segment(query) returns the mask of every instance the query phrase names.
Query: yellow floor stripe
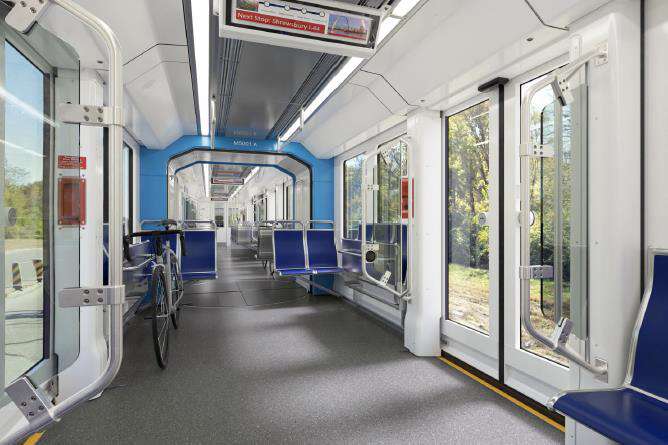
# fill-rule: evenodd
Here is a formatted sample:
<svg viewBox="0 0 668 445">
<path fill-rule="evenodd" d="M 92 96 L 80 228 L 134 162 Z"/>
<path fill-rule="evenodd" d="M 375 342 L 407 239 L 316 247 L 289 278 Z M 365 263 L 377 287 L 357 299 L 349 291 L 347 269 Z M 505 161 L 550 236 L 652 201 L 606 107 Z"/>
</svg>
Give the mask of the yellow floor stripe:
<svg viewBox="0 0 668 445">
<path fill-rule="evenodd" d="M 466 375 L 477 382 L 501 396 L 547 423 L 553 427 L 563 432 L 566 432 L 564 426 L 527 405 L 511 396 L 482 379 L 443 357 L 438 357 L 439 360 Z"/>
<path fill-rule="evenodd" d="M 45 433 L 41 432 L 38 432 L 29 437 L 24 443 L 24 445 L 33 445 L 37 444 L 43 435 Z"/>
</svg>

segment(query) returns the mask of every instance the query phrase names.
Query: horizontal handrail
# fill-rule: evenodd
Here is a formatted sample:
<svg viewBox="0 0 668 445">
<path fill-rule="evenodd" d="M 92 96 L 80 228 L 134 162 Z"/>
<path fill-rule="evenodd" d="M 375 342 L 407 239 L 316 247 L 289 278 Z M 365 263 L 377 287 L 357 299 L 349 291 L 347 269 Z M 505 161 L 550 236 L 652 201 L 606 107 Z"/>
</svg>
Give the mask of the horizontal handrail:
<svg viewBox="0 0 668 445">
<path fill-rule="evenodd" d="M 304 223 L 304 222 L 297 220 L 277 220 L 275 221 L 276 225 L 291 224 L 295 225 L 299 224 L 303 230 L 305 226 Z M 273 227 L 276 229 L 276 226 Z"/>
<path fill-rule="evenodd" d="M 137 265 L 123 268 L 123 272 L 130 272 L 142 269 L 143 268 L 152 261 L 153 261 L 153 257 L 152 255 L 143 262 Z"/>
<path fill-rule="evenodd" d="M 335 225 L 334 221 L 330 220 L 308 220 L 305 222 L 305 226 L 308 230 L 312 225 L 317 224 L 322 224 L 331 225 L 333 231 Z"/>
<path fill-rule="evenodd" d="M 186 228 L 191 229 L 193 228 L 187 226 L 190 224 L 208 224 L 213 230 L 217 229 L 217 226 L 214 220 L 180 220 L 181 225 L 184 229 Z"/>
</svg>

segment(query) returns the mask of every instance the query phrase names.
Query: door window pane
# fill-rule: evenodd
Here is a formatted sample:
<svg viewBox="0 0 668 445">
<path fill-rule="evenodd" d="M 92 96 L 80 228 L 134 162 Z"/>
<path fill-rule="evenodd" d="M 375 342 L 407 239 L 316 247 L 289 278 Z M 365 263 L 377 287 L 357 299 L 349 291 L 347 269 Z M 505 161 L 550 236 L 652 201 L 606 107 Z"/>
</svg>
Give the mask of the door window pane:
<svg viewBox="0 0 668 445">
<path fill-rule="evenodd" d="M 487 214 L 490 210 L 489 193 L 489 100 L 481 103 L 448 117 L 448 319 L 484 333 L 489 333 L 489 299 L 490 295 L 489 274 L 489 228 L 487 224 Z"/>
<path fill-rule="evenodd" d="M 43 168 L 49 152 L 45 150 L 45 126 L 44 122 L 45 106 L 45 75 L 9 43 L 5 43 L 5 79 L 4 106 L 5 119 L 4 134 L 5 179 L 4 184 L 4 207 L 15 211 L 17 223 L 6 227 L 4 235 L 5 270 L 5 384 L 14 380 L 44 358 L 45 352 L 45 314 L 44 267 L 47 260 L 45 246 L 48 228 L 44 223 L 49 217 L 42 212 L 49 207 L 45 199 L 45 186 L 48 169 Z"/>
<path fill-rule="evenodd" d="M 377 223 L 392 223 L 397 224 L 402 222 L 401 209 L 401 184 L 402 178 L 407 176 L 407 146 L 403 139 L 399 139 L 389 143 L 384 146 L 378 155 L 377 164 L 377 183 L 379 187 L 376 207 Z"/>
<path fill-rule="evenodd" d="M 573 184 L 574 172 L 572 162 L 572 110 L 570 106 L 563 106 L 557 101 L 551 86 L 546 86 L 535 95 L 531 103 L 531 133 L 533 142 L 551 147 L 555 153 L 554 157 L 529 158 L 530 207 L 533 217 L 533 224 L 530 229 L 530 264 L 552 266 L 554 271 L 552 278 L 532 280 L 530 289 L 531 319 L 535 327 L 547 336 L 551 335 L 561 317 L 570 317 L 571 301 L 571 254 L 575 244 L 571 246 L 572 223 L 579 218 L 573 212 Z M 568 367 L 568 360 L 533 339 L 521 326 L 521 348 Z M 522 93 L 526 92 L 539 78 L 522 86 Z"/>
<path fill-rule="evenodd" d="M 359 227 L 361 223 L 362 215 L 362 196 L 361 192 L 362 176 L 362 166 L 364 158 L 364 153 L 345 161 L 343 170 L 344 174 L 344 238 L 351 239 L 357 239 L 359 236 Z"/>
</svg>

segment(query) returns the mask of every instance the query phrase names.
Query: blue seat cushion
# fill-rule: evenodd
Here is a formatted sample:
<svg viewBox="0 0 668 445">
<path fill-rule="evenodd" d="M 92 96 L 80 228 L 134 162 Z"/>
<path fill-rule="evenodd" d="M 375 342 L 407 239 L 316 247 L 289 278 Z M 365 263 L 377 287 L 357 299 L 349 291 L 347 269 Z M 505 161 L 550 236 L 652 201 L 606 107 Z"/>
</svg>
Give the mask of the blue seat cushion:
<svg viewBox="0 0 668 445">
<path fill-rule="evenodd" d="M 330 268 L 313 268 L 313 273 L 318 274 L 336 274 L 343 273 L 345 269 L 337 267 L 332 267 Z"/>
<path fill-rule="evenodd" d="M 314 272 L 310 269 L 276 269 L 276 272 L 281 276 L 306 275 L 310 275 Z"/>
<path fill-rule="evenodd" d="M 604 391 L 591 391 L 566 393 L 555 402 L 554 409 L 561 413 L 615 441 L 624 444 L 668 444 L 668 404 L 641 393 L 632 389 L 625 388 L 620 390 Z"/>
</svg>

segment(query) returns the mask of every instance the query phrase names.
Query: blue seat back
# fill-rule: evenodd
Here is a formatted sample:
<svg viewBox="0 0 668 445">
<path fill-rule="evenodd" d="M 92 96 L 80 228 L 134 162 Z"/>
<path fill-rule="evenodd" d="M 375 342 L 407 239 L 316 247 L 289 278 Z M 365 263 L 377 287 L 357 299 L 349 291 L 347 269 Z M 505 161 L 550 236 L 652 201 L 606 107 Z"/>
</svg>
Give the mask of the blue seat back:
<svg viewBox="0 0 668 445">
<path fill-rule="evenodd" d="M 303 234 L 303 230 L 296 230 L 278 229 L 273 231 L 274 255 L 274 261 L 276 270 L 301 269 L 306 269 L 306 258 L 304 253 Z"/>
<path fill-rule="evenodd" d="M 217 279 L 216 251 L 217 247 L 216 234 L 215 230 L 185 230 L 184 234 L 186 249 L 186 256 L 181 256 L 181 270 L 184 280 L 201 279 Z M 169 238 L 173 250 L 175 250 L 176 242 L 176 235 L 173 235 L 174 238 Z"/>
<path fill-rule="evenodd" d="M 373 240 L 374 231 L 373 226 L 373 224 L 367 224 L 366 227 L 366 238 L 367 242 L 369 242 Z M 362 238 L 362 226 L 361 223 L 358 227 L 357 236 L 356 240 L 361 240 Z"/>
<path fill-rule="evenodd" d="M 668 346 L 668 255 L 656 254 L 653 259 L 654 263 L 651 293 L 638 335 L 633 370 L 633 378 L 631 384 L 640 389 L 664 398 L 668 398 L 668 357 L 666 353 Z"/>
<path fill-rule="evenodd" d="M 309 264 L 309 268 L 334 268 L 338 267 L 338 256 L 334 238 L 334 230 L 326 230 L 312 229 L 306 231 L 306 235 Z"/>
<path fill-rule="evenodd" d="M 347 253 L 343 252 L 341 255 L 342 267 L 345 271 L 353 273 L 361 273 L 362 262 L 361 253 L 361 241 L 357 240 L 342 239 L 342 251 L 349 251 L 352 253 Z"/>
</svg>

